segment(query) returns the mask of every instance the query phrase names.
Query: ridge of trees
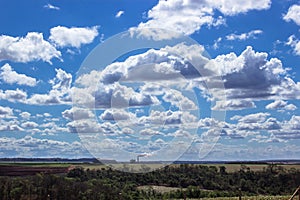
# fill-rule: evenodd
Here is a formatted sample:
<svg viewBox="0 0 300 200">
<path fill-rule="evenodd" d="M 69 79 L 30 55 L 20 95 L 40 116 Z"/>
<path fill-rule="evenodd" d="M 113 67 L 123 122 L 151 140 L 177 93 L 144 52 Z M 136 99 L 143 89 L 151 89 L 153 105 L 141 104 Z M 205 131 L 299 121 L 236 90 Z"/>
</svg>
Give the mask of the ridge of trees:
<svg viewBox="0 0 300 200">
<path fill-rule="evenodd" d="M 185 198 L 219 197 L 236 196 L 241 192 L 244 195 L 280 195 L 291 194 L 300 184 L 300 171 L 293 168 L 288 170 L 275 164 L 271 164 L 262 171 L 253 171 L 245 165 L 241 165 L 240 170 L 235 172 L 227 172 L 226 167 L 222 165 L 218 168 L 214 166 L 209 166 L 185 164 L 170 166 L 148 173 L 128 173 L 104 167 L 96 170 L 84 169 L 79 167 L 71 170 L 66 174 L 59 175 L 47 174 L 38 174 L 34 176 L 18 177 L 0 177 L 0 199 L 6 200 L 19 199 L 30 199 L 34 200 L 55 199 L 85 199 L 89 200 L 98 199 L 169 199 Z M 177 187 L 178 190 L 165 193 L 160 193 L 154 190 L 139 190 L 138 187 L 144 185 L 155 185 Z"/>
</svg>

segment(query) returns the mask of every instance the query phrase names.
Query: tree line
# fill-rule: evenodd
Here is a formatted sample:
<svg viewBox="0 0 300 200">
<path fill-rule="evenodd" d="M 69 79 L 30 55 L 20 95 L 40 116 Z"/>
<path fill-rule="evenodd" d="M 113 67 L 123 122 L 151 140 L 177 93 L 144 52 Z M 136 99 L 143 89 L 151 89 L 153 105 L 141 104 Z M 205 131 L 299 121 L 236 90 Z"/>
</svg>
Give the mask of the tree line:
<svg viewBox="0 0 300 200">
<path fill-rule="evenodd" d="M 191 198 L 237 196 L 241 193 L 244 195 L 280 195 L 291 194 L 300 184 L 300 170 L 294 169 L 286 169 L 280 166 L 274 165 L 269 165 L 261 171 L 253 171 L 248 167 L 242 164 L 239 171 L 231 172 L 227 172 L 225 165 L 220 167 L 185 164 L 179 165 L 171 165 L 155 171 L 147 173 L 128 173 L 105 167 L 95 170 L 84 169 L 80 167 L 71 170 L 66 174 L 57 175 L 49 174 L 38 174 L 33 176 L 19 177 L 0 177 L 0 199 L 6 200 L 21 199 L 43 200 L 50 199 L 60 200 L 71 199 L 93 200 L 106 199 L 112 200 L 116 199 L 120 200 L 125 199 L 162 199 Z M 160 193 L 154 190 L 141 190 L 137 187 L 144 185 L 155 185 L 177 187 L 179 190 L 164 193 Z"/>
</svg>

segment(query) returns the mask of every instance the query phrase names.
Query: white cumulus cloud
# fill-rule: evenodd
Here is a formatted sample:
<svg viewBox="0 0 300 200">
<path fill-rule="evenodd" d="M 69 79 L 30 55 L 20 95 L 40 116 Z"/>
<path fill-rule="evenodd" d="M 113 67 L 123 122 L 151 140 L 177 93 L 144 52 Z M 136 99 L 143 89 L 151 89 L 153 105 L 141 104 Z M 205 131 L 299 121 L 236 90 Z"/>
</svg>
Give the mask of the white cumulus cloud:
<svg viewBox="0 0 300 200">
<path fill-rule="evenodd" d="M 173 37 L 178 37 L 177 33 L 167 33 L 157 30 L 146 30 L 143 28 L 160 28 L 172 31 L 186 35 L 189 35 L 200 29 L 203 25 L 218 26 L 225 23 L 225 19 L 221 16 L 216 16 L 215 11 L 217 10 L 226 16 L 231 16 L 247 12 L 251 10 L 260 10 L 269 9 L 271 4 L 271 0 L 262 0 L 258 1 L 254 0 L 244 1 L 233 0 L 227 1 L 223 0 L 217 1 L 213 0 L 201 1 L 191 1 L 181 0 L 165 1 L 161 0 L 152 9 L 148 11 L 148 21 L 140 23 L 138 26 L 130 29 L 132 33 L 138 33 L 156 40 L 172 38 Z"/>
<path fill-rule="evenodd" d="M 4 117 L 13 115 L 13 111 L 10 107 L 6 107 L 0 106 L 0 116 L 1 118 Z"/>
<path fill-rule="evenodd" d="M 256 107 L 253 101 L 246 100 L 240 99 L 242 100 L 236 99 L 232 100 L 222 101 L 216 101 L 216 106 L 215 104 L 212 108 L 212 110 L 239 110 L 251 108 L 255 108 Z"/>
<path fill-rule="evenodd" d="M 136 118 L 135 114 L 130 112 L 126 112 L 125 110 L 119 109 L 108 109 L 104 111 L 105 112 L 101 114 L 100 118 L 103 120 L 113 121 L 128 120 L 136 120 Z"/>
<path fill-rule="evenodd" d="M 273 111 L 273 109 L 284 110 L 295 110 L 298 108 L 293 104 L 289 104 L 285 101 L 281 100 L 275 100 L 275 101 L 269 104 L 264 108 L 268 109 L 272 109 Z"/>
<path fill-rule="evenodd" d="M 270 114 L 268 113 L 264 113 L 260 112 L 260 113 L 251 114 L 243 116 L 237 115 L 234 116 L 230 119 L 233 120 L 238 120 L 239 122 L 248 123 L 261 123 L 265 121 L 268 116 L 270 116 Z"/>
<path fill-rule="evenodd" d="M 283 17 L 284 20 L 288 22 L 290 21 L 294 21 L 299 27 L 300 25 L 300 5 L 292 5 L 288 10 L 288 11 Z"/>
<path fill-rule="evenodd" d="M 0 35 L 0 60 L 10 60 L 16 62 L 20 62 L 25 63 L 33 61 L 41 60 L 47 62 L 51 64 L 51 59 L 56 58 L 61 59 L 61 52 L 57 50 L 54 46 L 47 41 L 44 40 L 42 33 L 33 32 L 29 32 L 25 37 L 15 37 L 4 35 Z"/>
<path fill-rule="evenodd" d="M 288 40 L 285 44 L 293 48 L 294 52 L 296 55 L 300 55 L 300 40 L 298 38 L 297 39 L 295 35 L 291 35 L 288 39 Z"/>
<path fill-rule="evenodd" d="M 81 108 L 73 107 L 71 109 L 63 111 L 62 114 L 62 116 L 66 119 L 70 120 L 74 120 L 74 119 L 76 120 L 89 119 L 93 117 L 94 117 L 94 115 L 92 111 L 90 110 L 85 109 Z"/>
<path fill-rule="evenodd" d="M 212 70 L 221 74 L 224 82 L 225 89 L 221 89 L 215 88 L 211 89 L 212 95 L 215 99 L 218 99 L 226 94 L 226 98 L 229 100 L 240 100 L 242 99 L 250 101 L 268 99 L 272 99 L 274 100 L 279 98 L 292 99 L 298 99 L 300 94 L 300 83 L 291 79 L 287 73 L 287 69 L 282 64 L 281 60 L 274 58 L 268 59 L 268 54 L 264 52 L 255 52 L 251 46 L 248 46 L 238 57 L 234 52 L 227 54 L 218 56 L 214 59 L 212 59 L 213 65 L 205 65 Z M 207 82 L 214 81 L 209 79 L 208 78 Z"/>
<path fill-rule="evenodd" d="M 50 29 L 50 35 L 49 40 L 59 47 L 71 47 L 80 48 L 82 45 L 91 43 L 99 33 L 98 32 L 98 26 L 88 27 L 72 27 L 70 28 L 62 26 L 58 26 Z"/>
<path fill-rule="evenodd" d="M 51 90 L 46 94 L 34 94 L 29 98 L 27 99 L 26 103 L 30 104 L 45 105 L 66 104 L 70 104 L 72 100 L 70 95 L 71 91 L 72 75 L 68 73 L 61 69 L 55 69 L 56 73 L 56 77 L 53 79 L 49 81 L 52 86 Z"/>
<path fill-rule="evenodd" d="M 13 70 L 11 66 L 7 63 L 1 67 L 0 70 L 0 79 L 2 80 L 6 83 L 11 84 L 15 84 L 31 86 L 31 87 L 36 86 L 37 82 L 38 81 L 34 78 L 28 76 L 24 74 L 20 74 Z"/>
<path fill-rule="evenodd" d="M 208 0 L 207 3 L 209 5 L 217 9 L 225 15 L 237 15 L 235 14 L 245 13 L 251 10 L 262 10 L 269 9 L 271 5 L 271 0 L 251 0 L 247 1 L 233 0 L 222 0 L 216 1 L 212 0 Z"/>
<path fill-rule="evenodd" d="M 27 97 L 27 93 L 24 91 L 18 88 L 15 90 L 4 90 L 6 91 L 0 90 L 0 99 L 6 100 L 12 102 L 22 102 L 22 103 L 26 101 Z"/>
</svg>

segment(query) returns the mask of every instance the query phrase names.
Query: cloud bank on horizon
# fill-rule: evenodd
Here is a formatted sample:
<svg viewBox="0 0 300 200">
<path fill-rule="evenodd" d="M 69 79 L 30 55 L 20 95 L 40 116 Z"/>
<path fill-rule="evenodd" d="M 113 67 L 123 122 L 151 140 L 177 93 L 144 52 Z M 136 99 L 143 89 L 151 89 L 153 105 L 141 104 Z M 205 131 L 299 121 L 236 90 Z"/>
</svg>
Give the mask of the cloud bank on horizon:
<svg viewBox="0 0 300 200">
<path fill-rule="evenodd" d="M 300 54 L 300 4 L 296 1 L 278 2 L 267 0 L 241 2 L 236 0 L 222 1 L 169 0 L 169 1 L 146 2 L 142 6 L 131 3 L 123 7 L 115 7 L 114 3 L 95 9 L 105 3 L 84 2 L 88 5 L 80 11 L 76 10 L 80 5 L 70 5 L 57 1 L 57 5 L 29 3 L 36 6 L 29 7 L 32 14 L 19 19 L 22 26 L 18 27 L 2 22 L 3 31 L 0 36 L 0 157 L 82 157 L 91 156 L 81 141 L 89 141 L 88 148 L 99 149 L 99 157 L 106 158 L 113 155 L 115 148 L 138 154 L 155 152 L 161 149 L 172 158 L 184 153 L 182 159 L 198 160 L 200 151 L 216 136 L 221 137 L 203 160 L 246 160 L 286 158 L 299 158 L 300 120 L 299 106 L 300 92 L 299 66 Z M 92 49 L 102 42 L 103 37 L 108 38 L 127 29 L 133 36 L 160 41 L 177 38 L 182 35 L 189 36 L 199 43 L 191 45 L 183 43 L 130 53 L 105 66 L 99 66 L 99 70 L 91 70 L 84 74 L 77 73 L 82 63 Z M 211 117 L 211 112 L 228 111 L 224 121 Z M 18 15 L 14 1 L 8 5 L 9 11 Z M 32 28 L 26 20 L 36 20 L 37 28 Z M 157 27 L 168 30 L 167 34 Z M 191 148 L 185 151 L 190 144 L 193 140 Z M 194 97 L 189 93 L 196 93 Z"/>
</svg>

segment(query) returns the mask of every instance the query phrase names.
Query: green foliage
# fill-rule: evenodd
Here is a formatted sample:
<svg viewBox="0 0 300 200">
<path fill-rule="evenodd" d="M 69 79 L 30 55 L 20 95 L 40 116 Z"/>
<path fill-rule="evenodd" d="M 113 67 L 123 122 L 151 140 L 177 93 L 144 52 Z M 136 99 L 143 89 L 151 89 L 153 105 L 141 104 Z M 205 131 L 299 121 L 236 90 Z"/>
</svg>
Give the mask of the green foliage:
<svg viewBox="0 0 300 200">
<path fill-rule="evenodd" d="M 238 196 L 240 191 L 243 195 L 278 195 L 291 194 L 300 184 L 300 171 L 295 169 L 287 170 L 281 167 L 274 165 L 270 165 L 262 171 L 252 171 L 246 166 L 241 166 L 241 170 L 234 172 L 227 172 L 225 167 L 212 167 L 197 165 L 183 165 L 171 166 L 155 171 L 147 173 L 135 174 L 112 170 L 111 168 L 103 168 L 96 170 L 85 170 L 79 167 L 72 170 L 66 175 L 54 175 L 38 174 L 34 176 L 20 177 L 0 177 L 0 199 L 32 199 L 36 200 L 49 199 L 84 199 L 88 200 L 99 199 L 119 200 L 126 199 L 176 199 L 193 198 L 216 197 L 227 197 Z M 137 189 L 143 185 L 156 185 L 179 188 L 177 190 L 163 192 L 152 189 Z"/>
</svg>

